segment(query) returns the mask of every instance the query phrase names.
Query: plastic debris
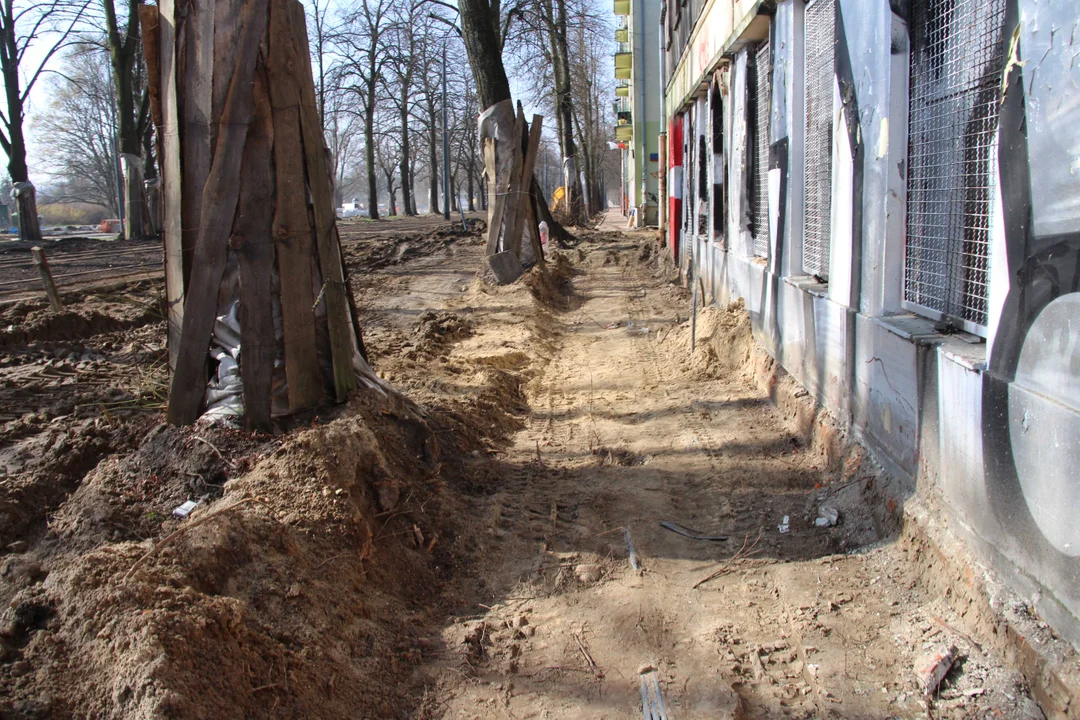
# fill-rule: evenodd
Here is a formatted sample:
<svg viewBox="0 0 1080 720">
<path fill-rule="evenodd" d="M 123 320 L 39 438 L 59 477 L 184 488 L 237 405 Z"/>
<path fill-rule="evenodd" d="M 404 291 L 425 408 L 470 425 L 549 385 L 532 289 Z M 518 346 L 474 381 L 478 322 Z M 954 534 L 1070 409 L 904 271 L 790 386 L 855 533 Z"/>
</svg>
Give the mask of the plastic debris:
<svg viewBox="0 0 1080 720">
<path fill-rule="evenodd" d="M 778 525 L 778 531 L 782 534 L 788 533 L 790 529 L 789 516 L 785 515 L 782 520 L 781 524 Z"/>
<path fill-rule="evenodd" d="M 832 527 L 838 524 L 839 520 L 839 510 L 833 507 L 821 506 L 818 510 L 818 516 L 815 521 L 816 527 Z"/>
<path fill-rule="evenodd" d="M 196 508 L 198 504 L 196 501 L 188 500 L 174 509 L 172 512 L 173 517 L 180 519 L 188 517 L 192 511 Z"/>
<path fill-rule="evenodd" d="M 623 531 L 628 548 L 629 561 L 633 570 L 638 571 L 641 569 L 637 558 L 631 536 L 629 526 Z"/>
<path fill-rule="evenodd" d="M 654 667 L 647 666 L 640 669 L 639 674 L 641 686 L 641 693 L 643 717 L 646 720 L 669 720 L 659 683 L 658 672 Z"/>
</svg>

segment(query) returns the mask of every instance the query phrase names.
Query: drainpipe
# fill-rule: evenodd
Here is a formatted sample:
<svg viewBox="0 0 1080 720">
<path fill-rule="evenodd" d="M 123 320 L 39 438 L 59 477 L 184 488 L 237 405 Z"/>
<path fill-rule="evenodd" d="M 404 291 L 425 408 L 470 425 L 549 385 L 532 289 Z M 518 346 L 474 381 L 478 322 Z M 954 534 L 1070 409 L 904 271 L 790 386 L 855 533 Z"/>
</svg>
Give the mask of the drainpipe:
<svg viewBox="0 0 1080 720">
<path fill-rule="evenodd" d="M 632 63 L 635 87 L 634 92 L 634 106 L 633 110 L 635 124 L 634 153 L 635 170 L 639 188 L 637 227 L 643 227 L 645 223 L 644 215 L 647 204 L 647 172 L 648 163 L 647 142 L 645 130 L 646 84 L 645 72 L 644 41 L 645 24 L 644 11 L 646 0 L 633 0 L 634 30 L 632 39 Z"/>
</svg>

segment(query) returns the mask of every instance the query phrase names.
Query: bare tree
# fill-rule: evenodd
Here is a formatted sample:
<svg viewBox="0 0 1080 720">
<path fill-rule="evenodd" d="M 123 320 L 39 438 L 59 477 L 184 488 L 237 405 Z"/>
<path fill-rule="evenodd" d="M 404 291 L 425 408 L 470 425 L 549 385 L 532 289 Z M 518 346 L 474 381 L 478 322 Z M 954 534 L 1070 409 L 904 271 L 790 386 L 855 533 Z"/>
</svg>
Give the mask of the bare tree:
<svg viewBox="0 0 1080 720">
<path fill-rule="evenodd" d="M 375 151 L 377 163 L 384 176 L 388 198 L 388 212 L 390 216 L 398 215 L 397 208 L 396 195 L 398 188 L 396 174 L 400 167 L 401 145 L 396 133 L 381 133 L 377 136 Z"/>
<path fill-rule="evenodd" d="M 29 180 L 24 129 L 26 103 L 30 93 L 51 60 L 57 53 L 75 43 L 75 33 L 85 13 L 90 0 L 53 0 L 45 2 L 2 0 L 0 11 L 0 68 L 5 90 L 6 112 L 0 113 L 0 145 L 8 157 L 8 169 L 17 197 L 21 240 L 40 241 L 41 235 L 37 213 L 36 192 Z M 27 56 L 33 46 L 38 60 L 26 68 Z"/>
<path fill-rule="evenodd" d="M 396 104 L 400 135 L 400 182 L 404 215 L 416 215 L 414 195 L 414 179 L 411 175 L 412 155 L 411 130 L 413 109 L 416 103 L 414 92 L 419 66 L 419 47 L 425 40 L 423 27 L 416 24 L 423 10 L 423 0 L 409 0 L 407 4 L 399 9 L 399 15 L 389 33 L 391 53 L 390 72 L 391 96 Z"/>
<path fill-rule="evenodd" d="M 504 36 L 500 0 L 459 0 L 460 27 L 475 82 L 476 92 L 480 102 L 480 107 L 485 109 L 501 101 L 511 99 L 511 93 L 502 56 Z"/>
<path fill-rule="evenodd" d="M 349 87 L 356 100 L 362 117 L 369 202 L 369 218 L 378 219 L 378 187 L 376 159 L 376 135 L 375 120 L 377 104 L 383 87 L 382 76 L 390 57 L 386 50 L 387 33 L 392 25 L 392 18 L 390 14 L 391 0 L 361 0 L 348 14 L 344 23 L 335 36 L 346 59 L 342 67 L 343 75 L 356 81 Z"/>
<path fill-rule="evenodd" d="M 64 55 L 64 73 L 50 80 L 50 102 L 46 112 L 34 119 L 37 130 L 46 141 L 42 145 L 43 160 L 54 182 L 49 199 L 53 202 L 79 202 L 102 206 L 114 217 L 119 213 L 117 188 L 116 159 L 113 143 L 118 127 L 108 55 L 98 45 L 89 44 L 73 48 Z"/>
<path fill-rule="evenodd" d="M 144 221 L 145 194 L 143 180 L 143 142 L 149 122 L 149 92 L 139 63 L 140 47 L 138 10 L 143 0 L 126 0 L 127 14 L 123 28 L 119 26 L 114 0 L 102 0 L 105 14 L 106 30 L 115 92 L 121 162 L 124 182 L 125 237 L 129 238 L 147 235 L 147 228 Z"/>
</svg>

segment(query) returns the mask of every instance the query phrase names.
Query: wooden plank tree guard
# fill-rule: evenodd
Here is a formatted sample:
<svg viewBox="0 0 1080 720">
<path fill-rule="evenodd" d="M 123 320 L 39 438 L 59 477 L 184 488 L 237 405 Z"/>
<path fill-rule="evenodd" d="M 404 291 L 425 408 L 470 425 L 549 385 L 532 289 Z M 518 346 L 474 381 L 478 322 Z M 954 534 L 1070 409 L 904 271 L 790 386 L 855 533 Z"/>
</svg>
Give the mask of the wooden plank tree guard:
<svg viewBox="0 0 1080 720">
<path fill-rule="evenodd" d="M 342 260 L 323 136 L 318 118 L 303 7 L 298 0 L 163 0 L 139 10 L 145 46 L 155 59 L 147 63 L 153 119 L 157 126 L 162 160 L 166 281 L 169 306 L 171 378 L 167 420 L 178 425 L 195 422 L 204 410 L 210 364 L 210 350 L 226 266 L 234 256 L 239 272 L 241 342 L 240 363 L 247 426 L 266 429 L 270 424 L 275 360 L 283 359 L 289 411 L 306 410 L 330 399 L 340 402 L 362 381 L 370 387 L 386 387 L 362 358 Z M 275 332 L 275 307 L 280 307 L 281 327 Z"/>
<path fill-rule="evenodd" d="M 501 285 L 512 282 L 522 274 L 521 255 L 522 234 L 525 228 L 529 229 L 531 246 L 537 263 L 544 264 L 543 252 L 539 242 L 539 234 L 533 195 L 534 172 L 540 144 L 543 116 L 533 115 L 531 127 L 525 120 L 523 107 L 519 101 L 510 140 L 511 164 L 505 177 L 498 179 L 496 167 L 496 139 L 488 137 L 483 138 L 482 151 L 488 183 L 489 217 L 487 252 L 488 265 Z M 502 240 L 502 251 L 498 253 L 500 236 Z"/>
</svg>

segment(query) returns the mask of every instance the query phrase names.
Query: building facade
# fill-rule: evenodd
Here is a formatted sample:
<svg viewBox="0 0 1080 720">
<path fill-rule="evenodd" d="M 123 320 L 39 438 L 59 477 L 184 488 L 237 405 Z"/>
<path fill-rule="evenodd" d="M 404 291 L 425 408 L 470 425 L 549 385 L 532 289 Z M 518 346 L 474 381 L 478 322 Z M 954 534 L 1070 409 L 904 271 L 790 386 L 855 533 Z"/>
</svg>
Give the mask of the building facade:
<svg viewBox="0 0 1080 720">
<path fill-rule="evenodd" d="M 617 18 L 615 66 L 616 88 L 616 136 L 622 155 L 623 212 L 627 214 L 635 208 L 636 226 L 655 226 L 658 221 L 659 135 L 661 131 L 662 98 L 660 40 L 656 29 L 660 23 L 661 0 L 614 0 L 614 10 Z"/>
<path fill-rule="evenodd" d="M 744 298 L 758 343 L 862 442 L 909 491 L 939 495 L 947 515 L 988 563 L 1075 645 L 1080 637 L 1080 469 L 1080 67 L 1079 4 L 1067 0 L 667 0 L 660 32 L 664 55 L 668 219 L 662 237 L 685 276 L 698 277 L 720 304 Z"/>
</svg>

